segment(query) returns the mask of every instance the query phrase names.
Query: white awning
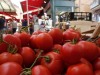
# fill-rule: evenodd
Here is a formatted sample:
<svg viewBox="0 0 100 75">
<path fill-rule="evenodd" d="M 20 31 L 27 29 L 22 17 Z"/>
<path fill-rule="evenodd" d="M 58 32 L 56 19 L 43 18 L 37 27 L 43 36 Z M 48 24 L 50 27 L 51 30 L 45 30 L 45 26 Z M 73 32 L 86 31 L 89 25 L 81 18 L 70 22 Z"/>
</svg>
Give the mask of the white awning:
<svg viewBox="0 0 100 75">
<path fill-rule="evenodd" d="M 0 0 L 0 12 L 16 12 L 16 10 L 10 0 Z"/>
</svg>

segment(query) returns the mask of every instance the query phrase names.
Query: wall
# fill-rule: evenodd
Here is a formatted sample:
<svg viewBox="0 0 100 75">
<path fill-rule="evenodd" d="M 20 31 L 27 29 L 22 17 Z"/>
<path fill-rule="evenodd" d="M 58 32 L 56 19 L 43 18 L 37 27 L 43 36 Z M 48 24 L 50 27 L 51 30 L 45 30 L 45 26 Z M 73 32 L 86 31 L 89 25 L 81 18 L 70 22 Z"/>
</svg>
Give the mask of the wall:
<svg viewBox="0 0 100 75">
<path fill-rule="evenodd" d="M 94 0 L 76 0 L 75 3 L 78 7 L 78 9 L 77 7 L 75 11 L 78 12 L 91 12 L 90 5 L 93 1 Z"/>
</svg>

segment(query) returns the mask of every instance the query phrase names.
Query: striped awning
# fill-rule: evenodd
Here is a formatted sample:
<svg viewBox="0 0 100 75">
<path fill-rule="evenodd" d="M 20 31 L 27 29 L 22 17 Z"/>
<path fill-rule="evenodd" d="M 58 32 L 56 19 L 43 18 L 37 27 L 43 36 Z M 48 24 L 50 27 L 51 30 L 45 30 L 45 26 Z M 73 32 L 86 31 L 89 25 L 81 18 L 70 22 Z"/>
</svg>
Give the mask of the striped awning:
<svg viewBox="0 0 100 75">
<path fill-rule="evenodd" d="M 11 13 L 15 14 L 14 13 L 16 14 L 16 10 L 10 0 L 0 0 L 0 13 L 4 13 L 13 14 Z"/>
</svg>

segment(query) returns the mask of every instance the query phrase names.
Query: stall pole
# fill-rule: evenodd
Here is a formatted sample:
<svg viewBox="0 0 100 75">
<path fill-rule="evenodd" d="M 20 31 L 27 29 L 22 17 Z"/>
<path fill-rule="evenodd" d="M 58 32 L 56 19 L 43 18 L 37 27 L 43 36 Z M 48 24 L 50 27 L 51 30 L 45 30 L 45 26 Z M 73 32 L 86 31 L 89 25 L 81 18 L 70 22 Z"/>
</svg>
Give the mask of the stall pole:
<svg viewBox="0 0 100 75">
<path fill-rule="evenodd" d="M 55 25 L 55 0 L 50 0 L 52 7 L 51 5 L 51 10 L 52 16 L 51 14 L 52 19 L 52 23 L 54 27 Z"/>
<path fill-rule="evenodd" d="M 27 14 L 27 22 L 28 26 L 29 26 L 29 17 L 28 10 L 29 12 L 28 7 L 28 0 L 26 0 L 26 4 Z M 30 34 L 30 28 L 28 27 L 28 31 Z"/>
</svg>

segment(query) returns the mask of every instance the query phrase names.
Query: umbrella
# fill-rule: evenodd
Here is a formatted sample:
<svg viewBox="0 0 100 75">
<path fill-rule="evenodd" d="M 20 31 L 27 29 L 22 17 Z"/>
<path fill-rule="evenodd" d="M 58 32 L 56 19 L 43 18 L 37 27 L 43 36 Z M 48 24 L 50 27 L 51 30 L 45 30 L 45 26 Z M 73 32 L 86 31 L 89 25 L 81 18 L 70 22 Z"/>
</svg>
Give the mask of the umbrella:
<svg viewBox="0 0 100 75">
<path fill-rule="evenodd" d="M 43 3 L 44 0 L 26 0 L 26 1 L 23 1 L 21 2 L 22 10 L 23 10 L 23 14 L 26 14 L 27 13 L 27 2 L 28 2 L 28 13 L 37 12 L 41 10 L 44 9 L 41 7 Z M 26 2 L 26 1 L 28 1 Z"/>
<path fill-rule="evenodd" d="M 39 9 L 44 9 L 40 7 L 42 6 L 42 5 L 44 1 L 44 0 L 26 0 L 21 2 L 20 1 L 21 5 L 24 15 L 23 13 L 23 18 L 25 14 L 26 15 L 27 13 L 27 18 L 28 24 L 29 26 L 29 15 L 30 11 L 32 13 L 36 12 L 34 13 L 37 14 L 39 13 L 35 13 L 41 10 Z"/>
</svg>

